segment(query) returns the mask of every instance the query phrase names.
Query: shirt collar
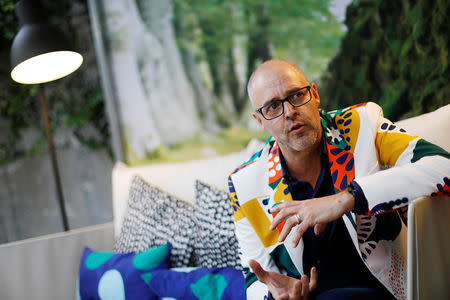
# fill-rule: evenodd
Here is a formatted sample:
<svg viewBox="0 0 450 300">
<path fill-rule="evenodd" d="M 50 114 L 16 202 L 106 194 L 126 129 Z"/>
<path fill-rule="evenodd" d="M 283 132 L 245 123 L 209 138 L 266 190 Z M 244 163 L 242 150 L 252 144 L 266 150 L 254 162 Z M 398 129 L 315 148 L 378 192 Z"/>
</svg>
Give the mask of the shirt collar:
<svg viewBox="0 0 450 300">
<path fill-rule="evenodd" d="M 281 150 L 279 146 L 278 152 L 279 151 L 280 162 L 282 170 L 283 176 L 288 182 L 297 181 L 297 179 L 290 175 L 287 165 Z M 327 167 L 329 163 L 327 151 L 324 139 L 322 137 L 321 143 L 321 147 L 322 151 L 321 156 L 321 168 Z"/>
</svg>

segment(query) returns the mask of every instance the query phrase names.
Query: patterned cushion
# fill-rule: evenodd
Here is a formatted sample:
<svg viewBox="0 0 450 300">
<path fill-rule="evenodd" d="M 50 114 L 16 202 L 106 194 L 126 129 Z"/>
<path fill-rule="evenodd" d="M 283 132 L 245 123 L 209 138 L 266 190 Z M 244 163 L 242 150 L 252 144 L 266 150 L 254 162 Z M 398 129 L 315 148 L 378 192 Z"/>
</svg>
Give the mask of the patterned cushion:
<svg viewBox="0 0 450 300">
<path fill-rule="evenodd" d="M 115 251 L 120 252 L 139 252 L 154 246 L 164 244 L 168 242 L 172 244 L 171 267 L 192 266 L 193 244 L 193 239 L 195 224 L 194 219 L 194 210 L 193 206 L 177 199 L 144 181 L 140 177 L 134 176 L 132 182 L 129 196 L 128 209 L 121 230 L 119 237 L 115 245 Z"/>
<path fill-rule="evenodd" d="M 149 284 L 150 290 L 159 297 L 163 299 L 173 299 L 196 300 L 200 299 L 217 300 L 223 300 L 227 299 L 234 300 L 246 299 L 245 290 L 245 281 L 242 271 L 228 267 L 226 268 L 200 268 L 193 270 L 182 271 L 173 269 L 169 270 L 160 270 L 153 272 L 153 276 Z"/>
<path fill-rule="evenodd" d="M 154 271 L 161 269 L 167 269 L 169 265 L 170 250 L 171 248 L 170 244 L 165 244 L 137 254 L 133 253 L 119 254 L 111 252 L 96 252 L 86 247 L 81 258 L 80 269 L 78 281 L 77 296 L 76 298 L 80 300 L 89 299 L 158 299 L 157 295 L 148 288 L 148 284 L 153 275 Z"/>
<path fill-rule="evenodd" d="M 241 268 L 240 261 L 238 255 L 238 244 L 235 235 L 233 217 L 228 193 L 196 180 L 196 207 L 195 214 L 197 222 L 197 233 L 195 241 L 195 257 L 196 265 L 207 268 L 231 266 L 237 268 Z"/>
</svg>

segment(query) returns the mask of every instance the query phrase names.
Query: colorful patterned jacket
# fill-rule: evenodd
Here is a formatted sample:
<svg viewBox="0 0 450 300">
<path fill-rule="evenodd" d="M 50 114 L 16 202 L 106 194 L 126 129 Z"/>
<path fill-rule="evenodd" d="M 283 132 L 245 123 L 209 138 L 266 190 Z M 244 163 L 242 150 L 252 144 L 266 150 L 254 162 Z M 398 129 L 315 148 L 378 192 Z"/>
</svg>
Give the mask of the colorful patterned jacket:
<svg viewBox="0 0 450 300">
<path fill-rule="evenodd" d="M 398 299 L 406 299 L 406 209 L 409 202 L 421 196 L 436 196 L 448 194 L 450 187 L 450 166 L 449 153 L 436 146 L 408 133 L 383 117 L 382 109 L 376 104 L 370 102 L 323 114 L 321 119 L 335 192 L 346 190 L 349 183 L 354 180 L 360 185 L 367 199 L 369 207 L 369 215 L 345 214 L 343 220 L 356 248 L 362 259 L 373 275 Z M 249 299 L 263 299 L 268 292 L 267 287 L 259 282 L 248 266 L 248 259 L 256 259 L 264 269 L 286 274 L 303 275 L 302 256 L 304 245 L 302 239 L 297 248 L 293 248 L 290 241 L 292 234 L 287 237 L 285 243 L 278 243 L 278 237 L 284 224 L 280 224 L 276 230 L 270 232 L 269 227 L 273 217 L 268 210 L 278 203 L 293 200 L 282 174 L 277 141 L 270 139 L 263 148 L 229 176 L 229 189 L 241 259 L 246 275 L 247 295 Z"/>
</svg>

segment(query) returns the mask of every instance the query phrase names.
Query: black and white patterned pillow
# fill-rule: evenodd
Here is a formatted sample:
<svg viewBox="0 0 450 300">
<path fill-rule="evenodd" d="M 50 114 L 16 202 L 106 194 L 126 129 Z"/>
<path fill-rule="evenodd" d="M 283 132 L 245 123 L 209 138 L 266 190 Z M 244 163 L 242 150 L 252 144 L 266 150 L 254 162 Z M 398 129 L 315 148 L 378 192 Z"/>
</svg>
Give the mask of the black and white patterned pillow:
<svg viewBox="0 0 450 300">
<path fill-rule="evenodd" d="M 233 220 L 233 213 L 231 209 L 228 193 L 196 180 L 196 194 L 195 215 L 197 223 L 197 233 L 195 237 L 195 261 L 197 266 L 204 267 L 222 267 L 229 266 L 241 268 L 240 260 L 238 254 L 238 244 L 235 235 L 235 228 Z"/>
<path fill-rule="evenodd" d="M 168 242 L 172 243 L 171 267 L 193 266 L 193 237 L 195 228 L 194 215 L 194 207 L 187 203 L 179 200 L 142 180 L 139 176 L 134 176 L 132 182 L 129 193 L 128 209 L 122 225 L 121 232 L 115 244 L 115 251 L 120 252 L 139 252 L 155 246 L 164 244 Z"/>
</svg>

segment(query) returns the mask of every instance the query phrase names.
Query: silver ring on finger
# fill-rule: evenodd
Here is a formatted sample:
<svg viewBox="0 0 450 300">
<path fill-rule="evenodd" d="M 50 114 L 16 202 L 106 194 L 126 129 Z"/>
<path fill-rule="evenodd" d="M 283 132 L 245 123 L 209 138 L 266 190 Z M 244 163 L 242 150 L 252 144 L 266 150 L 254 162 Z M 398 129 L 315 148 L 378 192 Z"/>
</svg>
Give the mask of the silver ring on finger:
<svg viewBox="0 0 450 300">
<path fill-rule="evenodd" d="M 301 221 L 299 216 L 297 215 L 299 214 L 294 214 L 294 216 L 296 220 L 297 225 L 300 224 Z"/>
</svg>

